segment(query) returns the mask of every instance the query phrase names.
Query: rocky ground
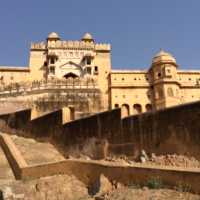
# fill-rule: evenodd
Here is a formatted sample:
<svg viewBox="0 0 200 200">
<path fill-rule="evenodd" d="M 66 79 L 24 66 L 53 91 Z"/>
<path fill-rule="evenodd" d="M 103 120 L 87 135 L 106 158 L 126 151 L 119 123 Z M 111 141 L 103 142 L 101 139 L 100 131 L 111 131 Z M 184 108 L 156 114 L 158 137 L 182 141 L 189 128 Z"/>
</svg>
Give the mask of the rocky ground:
<svg viewBox="0 0 200 200">
<path fill-rule="evenodd" d="M 191 188 L 186 185 L 178 185 L 176 188 L 170 189 L 163 188 L 162 183 L 158 180 L 154 180 L 142 186 L 133 184 L 125 186 L 114 181 L 110 182 L 104 175 L 99 176 L 101 177 L 89 186 L 87 186 L 77 179 L 76 177 L 67 175 L 58 175 L 39 179 L 20 181 L 15 180 L 2 149 L 0 149 L 0 200 L 4 199 L 5 200 L 164 200 L 200 200 L 200 195 L 192 194 L 191 192 Z M 101 160 L 96 160 L 96 162 L 107 163 L 114 165 L 116 164 L 125 165 L 133 165 L 135 164 L 151 166 L 169 166 L 187 168 L 200 168 L 200 161 L 196 160 L 195 158 L 181 155 L 154 155 L 156 154 L 149 155 L 143 150 L 138 158 L 134 160 L 125 156 L 110 156 Z M 31 139 L 23 138 L 15 136 L 11 136 L 15 144 L 19 149 L 29 165 L 30 164 L 53 161 L 59 161 L 65 158 L 55 149 L 55 147 L 48 143 L 44 144 Z M 94 144 L 86 148 L 82 152 L 77 154 L 79 159 L 86 160 L 92 160 L 92 157 L 89 156 L 88 152 L 94 152 L 90 149 L 95 149 L 95 141 Z M 73 156 L 67 156 L 68 159 L 77 157 Z M 41 154 L 42 151 L 48 152 L 45 155 Z"/>
<path fill-rule="evenodd" d="M 189 157 L 182 155 L 177 155 L 175 154 L 171 155 L 167 155 L 155 156 L 155 153 L 146 163 L 151 165 L 154 164 L 162 166 L 171 166 L 187 168 L 200 168 L 200 161 L 196 159 L 193 157 Z"/>
<path fill-rule="evenodd" d="M 113 191 L 109 193 L 107 197 L 104 198 L 104 200 L 200 200 L 200 196 L 184 192 L 179 192 L 174 190 L 164 189 L 151 189 L 151 190 L 147 188 L 141 189 L 137 189 L 126 188 L 122 189 L 118 189 Z"/>
<path fill-rule="evenodd" d="M 6 183 L 1 183 L 0 181 L 0 189 L 3 193 L 3 199 L 10 200 L 72 200 L 87 199 L 89 198 L 88 191 L 84 184 L 77 180 L 75 177 L 71 176 L 64 175 L 60 176 L 55 176 L 43 178 L 35 180 L 23 181 L 18 181 Z"/>
<path fill-rule="evenodd" d="M 147 187 L 142 187 L 133 185 L 125 186 L 118 183 L 112 184 L 109 181 L 105 176 L 101 175 L 100 179 L 93 185 L 88 189 L 83 183 L 78 180 L 73 176 L 63 175 L 58 175 L 56 176 L 48 177 L 35 180 L 24 181 L 6 182 L 0 182 L 0 199 L 11 200 L 173 200 L 200 200 L 200 196 L 187 192 L 180 191 L 176 190 L 164 189 L 150 189 Z"/>
<path fill-rule="evenodd" d="M 114 156 L 108 157 L 103 160 L 106 161 L 113 163 L 122 164 L 126 165 L 137 164 L 153 166 L 169 166 L 173 167 L 190 168 L 200 168 L 200 161 L 194 158 L 195 157 L 190 157 L 183 155 L 171 154 L 173 155 L 161 155 L 157 156 L 154 154 L 150 155 L 152 156 L 145 156 L 141 155 L 137 160 L 133 160 L 125 156 L 117 156 L 119 157 Z"/>
<path fill-rule="evenodd" d="M 61 161 L 65 159 L 56 149 L 53 145 L 48 142 L 41 142 L 37 141 L 34 139 L 21 137 L 16 135 L 10 135 L 11 138 L 14 143 L 23 156 L 28 165 L 42 164 L 50 162 L 57 162 Z M 41 153 L 41 152 L 45 152 L 46 153 Z"/>
</svg>

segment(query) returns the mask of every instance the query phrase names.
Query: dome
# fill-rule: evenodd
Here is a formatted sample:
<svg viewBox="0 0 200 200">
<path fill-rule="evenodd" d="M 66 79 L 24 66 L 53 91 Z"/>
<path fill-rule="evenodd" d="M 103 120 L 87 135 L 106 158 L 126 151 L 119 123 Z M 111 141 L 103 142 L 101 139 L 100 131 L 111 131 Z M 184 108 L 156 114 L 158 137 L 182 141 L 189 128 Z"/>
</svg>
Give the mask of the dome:
<svg viewBox="0 0 200 200">
<path fill-rule="evenodd" d="M 94 40 L 91 34 L 89 33 L 85 33 L 82 39 L 84 41 L 94 41 Z"/>
<path fill-rule="evenodd" d="M 48 39 L 60 39 L 59 35 L 55 32 L 53 32 L 48 35 Z"/>
<path fill-rule="evenodd" d="M 169 53 L 164 51 L 164 50 L 161 49 L 160 52 L 155 55 L 152 61 L 153 64 L 162 62 L 163 63 L 165 62 L 176 63 L 176 59 Z"/>
</svg>

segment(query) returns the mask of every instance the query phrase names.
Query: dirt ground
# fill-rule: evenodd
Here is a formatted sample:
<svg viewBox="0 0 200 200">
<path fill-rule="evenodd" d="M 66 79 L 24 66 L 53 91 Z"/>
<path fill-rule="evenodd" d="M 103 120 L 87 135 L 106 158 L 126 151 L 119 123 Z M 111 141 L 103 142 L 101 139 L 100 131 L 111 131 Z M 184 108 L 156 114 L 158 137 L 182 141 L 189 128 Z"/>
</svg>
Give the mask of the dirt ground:
<svg viewBox="0 0 200 200">
<path fill-rule="evenodd" d="M 173 189 L 161 188 L 163 187 L 158 181 L 153 189 L 150 184 L 146 186 L 132 185 L 124 186 L 119 183 L 111 183 L 106 177 L 102 176 L 103 178 L 96 184 L 89 186 L 88 187 L 76 178 L 77 177 L 66 175 L 58 175 L 31 180 L 19 181 L 14 180 L 14 177 L 2 149 L 0 149 L 0 200 L 2 195 L 5 200 L 200 200 L 200 195 L 192 194 L 190 188 L 186 188 L 180 185 Z M 158 156 L 153 154 L 147 157 L 144 152 L 138 160 L 132 160 L 126 156 L 110 157 L 97 161 L 99 162 L 112 164 L 129 165 L 133 164 L 146 165 L 169 166 L 187 168 L 200 168 L 200 162 L 194 158 L 181 155 L 162 155 Z M 33 164 L 59 161 L 65 159 L 54 146 L 49 143 L 45 143 L 39 142 L 33 139 L 24 138 L 19 136 L 11 135 L 13 141 L 29 164 Z M 80 159 L 92 160 L 84 154 L 80 155 Z M 6 179 L 10 181 L 5 182 Z"/>
<path fill-rule="evenodd" d="M 0 181 L 0 190 L 3 194 L 3 198 L 7 200 L 200 200 L 200 196 L 186 192 L 179 191 L 167 189 L 150 189 L 146 187 L 140 188 L 135 188 L 135 186 L 131 186 L 127 187 L 120 185 L 118 188 L 112 189 L 108 186 L 109 184 L 105 180 L 100 183 L 97 193 L 92 195 L 88 193 L 88 189 L 83 183 L 78 180 L 73 176 L 63 175 L 59 175 L 33 180 L 19 181 L 15 181 L 5 184 Z M 106 192 L 103 192 L 107 190 L 105 189 L 110 189 Z"/>
<path fill-rule="evenodd" d="M 66 159 L 56 150 L 56 149 L 52 144 L 45 142 L 39 142 L 34 139 L 21 137 L 16 135 L 10 135 L 14 143 L 17 147 L 23 156 L 28 165 L 42 164 L 50 162 L 56 162 L 61 161 Z"/>
<path fill-rule="evenodd" d="M 14 180 L 15 178 L 11 168 L 5 155 L 1 147 L 0 148 L 0 181 L 3 180 Z"/>
<path fill-rule="evenodd" d="M 179 192 L 174 190 L 164 189 L 150 189 L 146 188 L 142 189 L 138 189 L 124 188 L 125 189 L 120 189 L 110 192 L 107 197 L 104 198 L 104 200 L 200 200 L 200 196 L 189 193 L 183 192 Z"/>
</svg>

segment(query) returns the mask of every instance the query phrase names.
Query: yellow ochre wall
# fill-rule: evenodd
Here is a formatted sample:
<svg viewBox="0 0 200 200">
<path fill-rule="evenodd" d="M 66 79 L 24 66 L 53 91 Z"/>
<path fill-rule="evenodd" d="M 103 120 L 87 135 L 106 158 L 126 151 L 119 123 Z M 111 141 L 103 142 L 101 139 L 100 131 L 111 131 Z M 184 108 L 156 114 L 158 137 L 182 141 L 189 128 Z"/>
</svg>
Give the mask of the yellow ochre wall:
<svg viewBox="0 0 200 200">
<path fill-rule="evenodd" d="M 169 53 L 162 50 L 153 57 L 150 67 L 145 70 L 113 70 L 111 62 L 111 48 L 110 44 L 106 44 L 96 43 L 89 32 L 80 40 L 74 41 L 67 41 L 61 40 L 57 33 L 52 33 L 48 35 L 47 41 L 31 44 L 29 62 L 29 67 L 14 67 L 0 66 L 0 78 L 1 88 L 12 83 L 31 82 L 37 80 L 45 80 L 49 77 L 47 75 L 49 71 L 47 70 L 49 63 L 48 56 L 56 54 L 56 56 L 63 58 L 55 63 L 56 71 L 55 78 L 61 78 L 56 75 L 61 73 L 61 68 L 60 63 L 68 67 L 67 63 L 71 61 L 71 67 L 80 66 L 82 57 L 76 58 L 76 56 L 69 56 L 72 50 L 74 55 L 83 53 L 86 57 L 88 53 L 92 58 L 90 66 L 92 71 L 90 78 L 97 80 L 99 90 L 101 91 L 101 110 L 112 109 L 116 107 L 122 107 L 122 117 L 130 115 L 153 110 L 157 110 L 176 105 L 200 100 L 200 71 L 196 70 L 180 70 L 175 58 Z M 95 66 L 99 69 L 95 75 L 94 71 Z M 84 76 L 79 77 L 84 79 Z"/>
</svg>

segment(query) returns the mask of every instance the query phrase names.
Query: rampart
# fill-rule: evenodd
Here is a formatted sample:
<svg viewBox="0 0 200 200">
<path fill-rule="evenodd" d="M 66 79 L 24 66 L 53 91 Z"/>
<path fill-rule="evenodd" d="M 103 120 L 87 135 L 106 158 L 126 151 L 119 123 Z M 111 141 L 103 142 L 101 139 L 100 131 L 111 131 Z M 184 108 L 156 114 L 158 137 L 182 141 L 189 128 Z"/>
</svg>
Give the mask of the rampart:
<svg viewBox="0 0 200 200">
<path fill-rule="evenodd" d="M 141 149 L 145 149 L 148 153 L 165 154 L 171 154 L 175 153 L 184 155 L 193 156 L 200 159 L 200 136 L 199 132 L 200 128 L 199 118 L 200 114 L 200 102 L 192 103 L 173 107 L 155 112 L 144 113 L 144 114 L 127 117 L 122 120 L 122 125 L 123 139 L 124 143 L 129 142 L 133 143 L 134 153 L 137 154 Z"/>
<path fill-rule="evenodd" d="M 61 128 L 62 126 L 62 110 L 58 110 L 39 117 L 29 121 L 29 122 L 26 127 L 25 131 L 28 133 L 32 134 L 35 137 L 50 137 L 57 134 Z"/>
<path fill-rule="evenodd" d="M 18 130 L 22 130 L 26 128 L 27 124 L 30 122 L 31 116 L 31 109 L 26 109 L 24 110 L 23 110 L 11 113 L 4 114 L 0 115 L 0 120 L 6 124 L 4 125 L 6 125 L 10 128 Z M 1 126 L 1 130 L 5 128 L 6 127 L 2 127 L 3 123 Z"/>
<path fill-rule="evenodd" d="M 62 124 L 62 111 L 60 110 L 47 114 L 35 119 L 30 120 L 30 110 L 25 110 L 10 114 L 1 115 L 0 118 L 6 121 L 7 125 L 18 130 L 23 130 L 27 133 L 32 134 L 37 137 L 50 137 L 56 139 L 57 142 L 61 143 L 65 146 L 72 146 L 75 144 L 82 144 L 87 140 L 94 137 L 100 141 L 106 141 L 108 145 L 107 150 L 112 153 L 123 154 L 130 156 L 138 156 L 138 154 L 143 148 L 147 153 L 166 154 L 173 154 L 173 153 L 196 157 L 198 160 L 200 157 L 200 136 L 199 132 L 200 128 L 199 118 L 200 112 L 200 102 L 195 102 L 158 111 L 141 114 L 121 119 L 120 114 L 120 109 L 117 109 L 100 113 L 87 117 Z"/>
<path fill-rule="evenodd" d="M 60 139 L 66 144 L 73 144 L 81 142 L 89 138 L 96 137 L 94 138 L 102 139 L 106 139 L 110 142 L 112 143 L 116 143 L 120 140 L 121 136 L 121 114 L 120 109 L 117 109 L 113 110 L 100 113 L 87 117 L 69 122 L 63 125 L 62 130 L 62 134 Z"/>
</svg>

